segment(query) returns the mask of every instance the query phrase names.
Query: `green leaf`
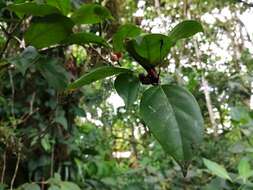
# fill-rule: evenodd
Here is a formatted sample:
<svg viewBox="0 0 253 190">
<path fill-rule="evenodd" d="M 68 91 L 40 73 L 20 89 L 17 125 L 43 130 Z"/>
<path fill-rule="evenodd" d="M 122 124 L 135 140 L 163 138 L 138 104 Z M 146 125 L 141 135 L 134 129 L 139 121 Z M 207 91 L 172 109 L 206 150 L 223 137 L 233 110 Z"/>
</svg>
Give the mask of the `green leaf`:
<svg viewBox="0 0 253 190">
<path fill-rule="evenodd" d="M 51 185 L 48 190 L 61 190 L 60 187 L 53 185 Z"/>
<path fill-rule="evenodd" d="M 41 140 L 41 144 L 44 149 L 46 152 L 50 152 L 51 148 L 51 146 L 49 136 L 47 133 Z"/>
<path fill-rule="evenodd" d="M 187 38 L 194 35 L 199 32 L 203 32 L 203 28 L 201 24 L 198 22 L 194 20 L 186 20 L 182 22 L 175 26 L 169 34 L 169 37 L 173 43 L 175 43 L 179 40 L 182 39 Z"/>
<path fill-rule="evenodd" d="M 25 38 L 26 44 L 30 44 L 37 48 L 42 48 L 47 47 L 58 44 L 66 38 L 72 33 L 73 22 L 68 18 L 64 16 L 58 15 L 51 15 L 41 18 L 37 18 L 35 22 L 33 22 L 25 34 Z"/>
<path fill-rule="evenodd" d="M 104 66 L 102 67 L 101 67 L 91 70 L 89 73 L 85 74 L 81 77 L 72 83 L 68 86 L 68 89 L 73 89 L 81 87 L 85 85 L 87 85 L 91 83 L 105 78 L 108 77 L 122 73 L 131 72 L 130 70 L 123 68 L 108 66 Z"/>
<path fill-rule="evenodd" d="M 64 15 L 67 15 L 70 11 L 71 7 L 71 3 L 70 0 L 46 0 L 46 3 L 51 6 L 55 7 L 61 11 Z"/>
<path fill-rule="evenodd" d="M 217 163 L 207 159 L 203 158 L 203 161 L 205 165 L 208 169 L 209 170 L 215 175 L 224 179 L 232 181 L 232 180 L 224 167 L 218 164 Z"/>
<path fill-rule="evenodd" d="M 142 97 L 140 105 L 140 114 L 142 118 L 145 122 L 154 136 L 159 142 L 165 151 L 167 153 L 171 155 L 181 166 L 184 172 L 187 169 L 188 165 L 192 158 L 195 154 L 198 148 L 198 145 L 202 142 L 203 130 L 203 119 L 198 104 L 193 96 L 189 91 L 182 87 L 175 85 L 162 85 L 158 86 L 152 87 L 145 91 Z"/>
<path fill-rule="evenodd" d="M 253 175 L 253 172 L 250 165 L 248 158 L 245 157 L 241 159 L 239 163 L 238 168 L 239 177 L 243 179 L 244 183 L 246 183 L 247 179 L 251 176 Z"/>
<path fill-rule="evenodd" d="M 32 183 L 31 184 L 27 183 L 21 186 L 21 188 L 23 190 L 40 190 L 40 189 L 39 185 Z"/>
<path fill-rule="evenodd" d="M 79 186 L 71 182 L 63 181 L 65 182 L 61 182 L 60 184 L 61 190 L 82 190 L 78 187 Z"/>
<path fill-rule="evenodd" d="M 55 117 L 54 122 L 55 122 L 63 126 L 63 127 L 66 131 L 68 128 L 68 124 L 67 120 L 65 116 L 65 111 L 61 109 L 57 109 L 55 113 Z"/>
<path fill-rule="evenodd" d="M 0 190 L 5 190 L 7 187 L 7 185 L 0 183 Z"/>
<path fill-rule="evenodd" d="M 81 32 L 83 33 L 76 33 L 72 34 L 62 42 L 65 44 L 75 44 L 82 45 L 92 43 L 102 45 L 108 47 L 109 47 L 108 42 L 107 44 L 106 40 L 101 37 L 91 33 Z"/>
<path fill-rule="evenodd" d="M 144 34 L 146 35 L 139 36 L 134 39 L 126 41 L 126 48 L 127 50 L 134 59 L 146 69 L 152 68 L 159 64 L 161 64 L 166 56 L 167 56 L 173 44 L 170 39 L 166 36 L 161 34 Z"/>
<path fill-rule="evenodd" d="M 34 47 L 30 46 L 28 46 L 21 54 L 13 58 L 8 59 L 8 62 L 14 65 L 17 69 L 18 70 L 24 75 L 27 69 L 33 64 L 37 61 L 40 55 L 39 54 Z"/>
<path fill-rule="evenodd" d="M 115 81 L 114 86 L 117 92 L 123 99 L 127 108 L 129 108 L 134 102 L 137 99 L 140 85 L 139 79 L 131 73 L 123 73 L 118 76 Z"/>
<path fill-rule="evenodd" d="M 62 90 L 66 87 L 69 80 L 69 78 L 68 74 L 64 68 L 59 64 L 57 59 L 43 57 L 39 59 L 39 60 L 37 63 L 37 68 L 45 79 L 46 79 L 50 86 L 57 90 Z"/>
<path fill-rule="evenodd" d="M 39 4 L 32 2 L 26 2 L 28 3 L 13 4 L 9 5 L 8 8 L 9 10 L 14 12 L 18 14 L 19 15 L 25 15 L 40 16 L 44 16 L 52 14 L 56 14 L 60 13 L 58 9 L 52 6 L 44 4 Z"/>
<path fill-rule="evenodd" d="M 140 28 L 132 24 L 127 24 L 120 26 L 118 30 L 114 35 L 113 38 L 113 48 L 115 52 L 122 52 L 124 49 L 124 41 L 125 39 L 135 37 L 139 35 L 142 31 Z"/>
<path fill-rule="evenodd" d="M 96 4 L 83 4 L 79 9 L 74 12 L 71 18 L 77 24 L 93 24 L 100 23 L 105 20 L 107 19 L 111 19 L 113 18 L 109 10 L 106 8 Z"/>
</svg>

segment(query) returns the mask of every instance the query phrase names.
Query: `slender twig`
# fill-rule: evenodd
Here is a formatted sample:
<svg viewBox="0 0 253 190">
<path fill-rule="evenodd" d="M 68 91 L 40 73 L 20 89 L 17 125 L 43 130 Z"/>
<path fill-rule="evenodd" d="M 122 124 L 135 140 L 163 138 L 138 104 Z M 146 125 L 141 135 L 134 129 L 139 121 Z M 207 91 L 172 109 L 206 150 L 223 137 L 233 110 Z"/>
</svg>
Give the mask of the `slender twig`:
<svg viewBox="0 0 253 190">
<path fill-rule="evenodd" d="M 54 142 L 52 146 L 51 157 L 51 163 L 50 172 L 50 176 L 53 177 L 54 171 L 54 150 L 55 152 Z"/>
<path fill-rule="evenodd" d="M 111 63 L 109 60 L 102 56 L 100 52 L 95 48 L 91 46 L 90 48 L 95 52 L 96 52 L 96 53 L 101 59 L 107 63 L 110 63 L 108 64 L 112 65 L 112 61 Z"/>
<path fill-rule="evenodd" d="M 3 166 L 1 176 L 1 182 L 3 185 L 4 181 L 6 167 L 6 150 L 3 155 Z"/>
<path fill-rule="evenodd" d="M 13 190 L 13 186 L 18 172 L 20 162 L 21 156 L 21 154 L 19 150 L 17 157 L 17 160 L 14 173 L 11 181 L 10 190 Z"/>
<path fill-rule="evenodd" d="M 8 70 L 10 81 L 12 93 L 11 99 L 12 97 L 11 106 L 11 112 L 13 117 L 15 118 L 14 105 L 15 107 L 15 89 L 14 85 L 13 78 L 11 70 Z"/>
<path fill-rule="evenodd" d="M 17 125 L 19 125 L 26 122 L 32 115 L 38 111 L 39 111 L 39 108 L 37 108 L 31 112 L 25 114 L 18 120 L 20 120 Z"/>
<path fill-rule="evenodd" d="M 36 92 L 33 92 L 32 97 L 30 103 L 30 114 L 33 113 L 33 106 L 36 94 Z"/>
</svg>

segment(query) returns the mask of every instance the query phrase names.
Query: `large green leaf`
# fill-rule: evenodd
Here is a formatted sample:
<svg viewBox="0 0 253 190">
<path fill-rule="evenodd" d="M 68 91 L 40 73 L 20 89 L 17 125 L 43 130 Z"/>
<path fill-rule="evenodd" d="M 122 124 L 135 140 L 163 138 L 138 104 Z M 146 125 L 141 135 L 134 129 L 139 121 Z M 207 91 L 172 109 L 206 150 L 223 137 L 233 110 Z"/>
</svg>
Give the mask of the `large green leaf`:
<svg viewBox="0 0 253 190">
<path fill-rule="evenodd" d="M 215 175 L 217 175 L 217 176 L 222 178 L 225 179 L 232 181 L 228 173 L 224 167 L 220 165 L 215 162 L 212 161 L 205 158 L 203 158 L 203 161 L 205 165 L 211 172 L 212 173 Z"/>
<path fill-rule="evenodd" d="M 45 79 L 46 79 L 50 86 L 56 89 L 57 90 L 62 90 L 67 86 L 69 79 L 68 73 L 66 71 L 59 63 L 57 59 L 44 57 L 42 57 L 38 60 L 37 65 L 37 67 L 40 72 Z"/>
<path fill-rule="evenodd" d="M 77 184 L 70 182 L 64 181 L 60 183 L 60 188 L 61 186 L 60 190 L 82 190 L 77 186 L 79 185 L 75 185 Z"/>
<path fill-rule="evenodd" d="M 25 35 L 25 39 L 26 43 L 34 46 L 37 48 L 42 48 L 57 44 L 59 43 L 69 36 L 72 32 L 73 22 L 68 18 L 64 16 L 58 15 L 50 15 L 42 18 L 38 18 L 34 21 L 26 32 Z"/>
<path fill-rule="evenodd" d="M 9 62 L 14 65 L 17 69 L 18 70 L 24 75 L 27 69 L 38 60 L 39 56 L 39 54 L 34 47 L 30 46 L 28 46 L 21 54 L 15 57 L 8 59 L 8 63 Z"/>
<path fill-rule="evenodd" d="M 132 24 L 124 24 L 126 25 L 122 25 L 114 35 L 113 38 L 113 48 L 115 52 L 119 52 L 123 51 L 124 47 L 124 41 L 126 38 L 135 37 L 141 33 L 143 31 L 140 28 Z"/>
<path fill-rule="evenodd" d="M 140 105 L 140 112 L 141 116 L 149 128 L 152 133 L 162 146 L 164 150 L 174 158 L 181 166 L 185 170 L 194 155 L 196 150 L 198 149 L 198 145 L 202 142 L 203 130 L 203 119 L 198 104 L 193 96 L 189 91 L 182 87 L 175 85 L 162 85 L 153 87 L 145 91 L 142 97 Z"/>
<path fill-rule="evenodd" d="M 46 2 L 47 4 L 57 8 L 58 9 L 65 15 L 67 15 L 70 11 L 71 7 L 71 3 L 70 0 L 46 0 Z"/>
<path fill-rule="evenodd" d="M 203 30 L 202 25 L 198 22 L 194 20 L 186 20 L 182 22 L 175 26 L 169 34 L 170 35 L 168 35 L 172 42 L 173 41 L 175 44 L 178 40 L 182 39 L 187 38 L 194 35 L 195 34 L 199 32 L 203 32 Z"/>
<path fill-rule="evenodd" d="M 100 23 L 105 20 L 107 19 L 111 19 L 113 18 L 109 10 L 108 9 L 97 4 L 83 4 L 79 9 L 74 12 L 71 18 L 77 24 L 93 24 Z"/>
<path fill-rule="evenodd" d="M 40 189 L 39 185 L 38 185 L 34 183 L 27 183 L 23 185 L 22 185 L 20 189 L 21 190 L 40 190 Z"/>
<path fill-rule="evenodd" d="M 52 6 L 44 4 L 39 4 L 32 2 L 26 2 L 28 3 L 13 4 L 9 5 L 8 8 L 10 10 L 20 15 L 25 15 L 40 16 L 44 16 L 52 14 L 56 14 L 60 13 L 58 9 Z"/>
<path fill-rule="evenodd" d="M 130 55 L 145 68 L 147 69 L 152 68 L 157 65 L 162 63 L 165 57 L 168 55 L 169 51 L 173 44 L 167 36 L 160 34 L 144 34 L 146 35 L 139 36 L 134 39 L 126 41 L 126 48 Z"/>
<path fill-rule="evenodd" d="M 101 37 L 91 33 L 81 32 L 83 33 L 76 33 L 72 34 L 67 38 L 63 41 L 63 43 L 68 44 L 75 44 L 82 45 L 92 43 L 102 45 L 107 47 L 109 46 L 105 39 L 104 39 Z"/>
<path fill-rule="evenodd" d="M 139 79 L 134 75 L 131 73 L 122 73 L 124 74 L 120 74 L 116 79 L 114 85 L 117 92 L 123 99 L 127 108 L 133 104 L 136 99 L 137 99 L 140 85 Z"/>
<path fill-rule="evenodd" d="M 68 86 L 68 89 L 73 89 L 81 87 L 85 85 L 87 85 L 98 80 L 104 79 L 104 78 L 108 77 L 122 73 L 131 72 L 130 70 L 123 68 L 108 66 L 104 66 L 102 67 L 101 67 L 94 69 L 88 73 L 83 75 L 83 76 L 78 79 L 72 83 Z"/>
<path fill-rule="evenodd" d="M 246 183 L 247 179 L 251 176 L 253 175 L 253 171 L 250 165 L 249 160 L 249 159 L 245 157 L 241 159 L 238 165 L 238 169 L 239 177 L 243 179 L 244 183 Z"/>
</svg>

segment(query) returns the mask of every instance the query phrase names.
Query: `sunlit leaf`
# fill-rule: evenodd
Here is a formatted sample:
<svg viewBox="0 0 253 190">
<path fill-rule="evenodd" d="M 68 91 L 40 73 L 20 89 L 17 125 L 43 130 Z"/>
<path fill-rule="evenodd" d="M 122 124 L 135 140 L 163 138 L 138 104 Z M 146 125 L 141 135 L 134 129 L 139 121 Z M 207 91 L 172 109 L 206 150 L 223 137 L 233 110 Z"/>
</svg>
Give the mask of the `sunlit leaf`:
<svg viewBox="0 0 253 190">
<path fill-rule="evenodd" d="M 232 181 L 232 180 L 229 175 L 225 168 L 224 167 L 220 165 L 215 162 L 212 161 L 205 158 L 203 158 L 203 161 L 205 165 L 212 174 L 217 175 L 217 176 L 222 178 L 225 179 Z"/>
<path fill-rule="evenodd" d="M 192 20 L 186 20 L 182 22 L 175 26 L 169 34 L 170 35 L 168 35 L 172 42 L 176 43 L 178 40 L 190 37 L 194 35 L 199 32 L 203 32 L 203 30 L 202 26 L 198 21 Z"/>
<path fill-rule="evenodd" d="M 251 176 L 253 175 L 253 171 L 250 165 L 248 158 L 242 158 L 239 163 L 238 165 L 238 169 L 239 177 L 243 179 L 244 183 L 246 183 L 247 179 Z"/>
<path fill-rule="evenodd" d="M 123 51 L 124 47 L 124 40 L 127 38 L 131 37 L 135 37 L 141 33 L 143 31 L 140 28 L 132 24 L 127 24 L 120 26 L 117 32 L 114 34 L 113 39 L 113 48 L 115 52 L 119 52 Z"/>
<path fill-rule="evenodd" d="M 111 19 L 113 18 L 109 10 L 106 8 L 97 4 L 83 4 L 79 9 L 75 11 L 71 17 L 73 21 L 77 24 L 93 24 L 100 23 L 105 20 L 107 19 Z"/>
<path fill-rule="evenodd" d="M 59 10 L 65 15 L 66 15 L 70 12 L 71 6 L 71 1 L 69 0 L 46 0 L 46 2 L 47 4 L 57 8 Z"/>
</svg>

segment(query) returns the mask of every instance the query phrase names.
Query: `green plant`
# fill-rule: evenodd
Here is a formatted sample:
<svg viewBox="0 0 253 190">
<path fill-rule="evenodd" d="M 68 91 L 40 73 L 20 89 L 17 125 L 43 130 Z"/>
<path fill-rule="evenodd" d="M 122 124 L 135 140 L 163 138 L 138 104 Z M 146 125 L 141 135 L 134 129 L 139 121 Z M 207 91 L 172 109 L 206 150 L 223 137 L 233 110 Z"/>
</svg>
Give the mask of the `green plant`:
<svg viewBox="0 0 253 190">
<path fill-rule="evenodd" d="M 141 30 L 132 25 L 128 25 L 122 26 L 114 36 L 114 52 L 122 51 L 124 46 L 127 51 L 147 72 L 147 76 L 140 75 L 140 81 L 144 84 L 152 84 L 154 86 L 144 92 L 140 104 L 140 115 L 149 128 L 152 133 L 162 146 L 166 152 L 172 156 L 180 165 L 185 174 L 194 154 L 202 140 L 203 130 L 203 120 L 198 105 L 192 94 L 184 88 L 174 85 L 160 85 L 159 75 L 156 70 L 163 62 L 164 59 L 168 54 L 171 48 L 178 40 L 189 37 L 198 32 L 203 31 L 202 26 L 197 22 L 190 19 L 179 24 L 170 32 L 168 36 L 159 34 L 141 34 Z M 138 92 L 138 79 L 132 74 L 120 74 L 115 81 L 115 87 L 120 96 L 122 96 L 128 108 L 136 100 Z M 113 67 L 104 67 L 91 71 L 69 85 L 68 88 L 73 89 L 81 87 L 106 77 L 115 75 L 121 72 L 126 72 L 131 73 L 132 71 L 121 68 Z"/>
</svg>

